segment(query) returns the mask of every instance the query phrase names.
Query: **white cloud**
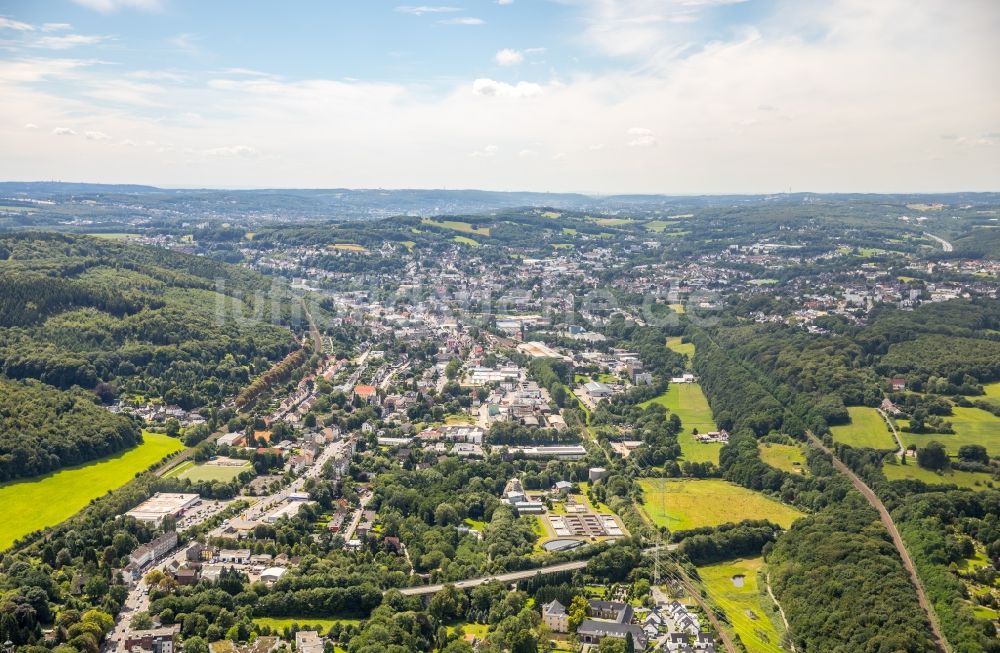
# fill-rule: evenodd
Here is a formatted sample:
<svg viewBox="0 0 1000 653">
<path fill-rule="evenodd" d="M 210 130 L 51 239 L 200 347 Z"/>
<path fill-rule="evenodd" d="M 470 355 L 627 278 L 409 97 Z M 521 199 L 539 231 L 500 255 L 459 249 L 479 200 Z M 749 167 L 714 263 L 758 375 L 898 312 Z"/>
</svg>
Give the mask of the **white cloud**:
<svg viewBox="0 0 1000 653">
<path fill-rule="evenodd" d="M 214 148 L 203 150 L 203 154 L 210 156 L 225 157 L 254 157 L 259 156 L 260 152 L 256 148 L 245 145 L 234 145 Z"/>
<path fill-rule="evenodd" d="M 562 152 L 560 152 L 555 154 L 550 158 L 554 161 L 558 161 L 565 160 L 567 155 Z"/>
<path fill-rule="evenodd" d="M 605 145 L 602 143 L 596 143 L 588 146 L 588 150 L 593 151 L 600 151 L 604 149 Z"/>
<path fill-rule="evenodd" d="M 426 14 L 430 14 L 449 13 L 461 11 L 461 7 L 445 6 L 429 6 L 425 5 L 417 6 L 398 6 L 393 9 L 397 12 L 410 14 L 418 16 Z"/>
<path fill-rule="evenodd" d="M 476 17 L 459 17 L 455 18 L 437 21 L 440 23 L 446 25 L 452 25 L 475 26 L 484 25 L 485 21 Z"/>
<path fill-rule="evenodd" d="M 161 9 L 163 4 L 161 0 L 74 0 L 77 4 L 102 13 L 110 13 L 122 9 L 137 9 L 149 11 L 157 11 Z"/>
<path fill-rule="evenodd" d="M 106 134 L 102 132 L 98 131 L 85 131 L 84 134 L 85 138 L 89 140 L 98 141 L 108 140 L 110 137 Z"/>
<path fill-rule="evenodd" d="M 52 130 L 52 134 L 58 136 L 74 136 L 78 133 L 70 128 L 62 127 L 58 127 Z"/>
<path fill-rule="evenodd" d="M 517 154 L 521 158 L 534 158 L 539 156 L 539 153 L 537 151 L 530 149 L 523 149 Z"/>
<path fill-rule="evenodd" d="M 498 51 L 495 56 L 496 63 L 502 66 L 511 66 L 521 64 L 524 60 L 524 55 L 520 52 L 513 49 L 506 48 Z"/>
<path fill-rule="evenodd" d="M 480 150 L 473 151 L 469 156 L 476 157 L 492 157 L 496 155 L 499 151 L 499 147 L 491 144 L 486 146 Z"/>
<path fill-rule="evenodd" d="M 40 128 L 36 125 L 37 124 L 32 123 L 28 123 L 24 125 L 24 129 L 29 130 L 36 130 Z"/>
<path fill-rule="evenodd" d="M 182 84 L 157 75 L 129 76 L 129 70 L 80 57 L 0 58 L 0 124 L 6 125 L 0 178 L 64 178 L 220 186 L 472 187 L 609 192 L 764 192 L 789 188 L 820 191 L 996 190 L 1000 158 L 997 118 L 1000 98 L 994 62 L 1000 60 L 1000 6 L 993 0 L 968 0 L 967 11 L 954 11 L 953 0 L 830 0 L 821 4 L 780 0 L 753 13 L 756 30 L 731 31 L 706 20 L 684 26 L 670 21 L 669 11 L 696 9 L 665 0 L 620 0 L 634 12 L 618 14 L 617 34 L 650 29 L 651 37 L 631 58 L 612 57 L 591 32 L 584 36 L 585 59 L 551 77 L 486 79 L 438 78 L 433 85 L 408 71 L 393 82 L 291 77 L 289 69 L 275 68 L 276 76 L 191 68 Z M 67 150 L 82 144 L 85 130 L 100 130 L 139 147 L 91 147 L 85 161 Z M 80 138 L 37 138 L 58 125 L 73 126 Z M 601 0 L 562 0 L 590 17 Z M 121 41 L 142 51 L 164 50 L 164 42 L 134 43 L 122 34 Z M 493 159 L 469 159 L 470 150 L 497 146 Z M 264 154 L 242 159 L 238 143 Z M 486 58 L 511 41 L 487 46 Z M 41 126 L 38 132 L 15 128 L 28 122 Z M 539 153 L 536 159 L 518 156 L 525 148 Z M 569 154 L 559 164 L 551 163 L 552 153 Z M 640 149 L 644 139 L 660 143 Z M 630 126 L 650 131 L 629 134 Z"/>
<path fill-rule="evenodd" d="M 32 47 L 45 49 L 60 50 L 68 49 L 80 46 L 94 45 L 104 41 L 107 37 L 95 35 L 72 34 L 63 36 L 49 36 L 41 37 L 30 43 Z"/>
<path fill-rule="evenodd" d="M 72 29 L 72 25 L 68 23 L 61 23 L 47 22 L 42 25 L 41 31 L 46 32 L 64 31 L 67 30 Z"/>
<path fill-rule="evenodd" d="M 122 141 L 121 140 L 120 145 L 130 147 L 135 147 L 137 144 L 133 141 L 129 139 L 126 139 Z"/>
<path fill-rule="evenodd" d="M 647 128 L 641 127 L 634 127 L 627 130 L 627 134 L 632 137 L 627 144 L 631 147 L 648 147 L 657 145 L 657 140 L 653 131 Z"/>
<path fill-rule="evenodd" d="M 497 4 L 503 6 L 509 5 L 513 4 L 514 0 L 496 0 Z"/>
<path fill-rule="evenodd" d="M 514 85 L 487 78 L 479 78 L 474 81 L 473 86 L 473 93 L 478 96 L 519 98 L 530 97 L 541 95 L 543 91 L 541 86 L 535 83 L 531 83 L 522 81 Z"/>
<path fill-rule="evenodd" d="M 27 23 L 10 19 L 0 16 L 0 29 L 9 29 L 17 31 L 34 31 L 35 27 Z"/>
<path fill-rule="evenodd" d="M 169 43 L 178 49 L 190 54 L 194 54 L 200 52 L 200 47 L 198 43 L 200 36 L 196 34 L 186 33 L 181 33 L 169 39 Z"/>
</svg>

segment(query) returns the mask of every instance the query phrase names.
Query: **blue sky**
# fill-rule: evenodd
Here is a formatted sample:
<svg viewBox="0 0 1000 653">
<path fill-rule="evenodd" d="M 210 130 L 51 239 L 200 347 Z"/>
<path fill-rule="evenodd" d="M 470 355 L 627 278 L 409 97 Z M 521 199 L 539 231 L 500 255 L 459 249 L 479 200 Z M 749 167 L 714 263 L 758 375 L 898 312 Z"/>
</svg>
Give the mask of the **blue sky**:
<svg viewBox="0 0 1000 653">
<path fill-rule="evenodd" d="M 995 190 L 1000 174 L 1000 85 L 996 84 L 1000 6 L 991 0 L 962 0 L 963 12 L 946 0 L 879 0 L 474 0 L 423 4 L 373 1 L 279 2 L 152 0 L 71 0 L 40 2 L 0 0 L 0 141 L 7 153 L 0 162 L 0 177 L 207 186 L 467 187 L 598 192 L 771 192 L 781 190 Z"/>
</svg>

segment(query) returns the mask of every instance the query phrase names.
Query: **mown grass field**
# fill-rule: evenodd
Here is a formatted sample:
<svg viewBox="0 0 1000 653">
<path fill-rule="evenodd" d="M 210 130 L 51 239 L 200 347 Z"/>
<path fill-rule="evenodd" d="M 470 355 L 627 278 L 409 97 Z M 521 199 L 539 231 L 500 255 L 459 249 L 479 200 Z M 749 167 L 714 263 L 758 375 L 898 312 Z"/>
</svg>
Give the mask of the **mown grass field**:
<svg viewBox="0 0 1000 653">
<path fill-rule="evenodd" d="M 194 482 L 203 481 L 216 481 L 227 482 L 238 476 L 242 472 L 250 469 L 250 463 L 240 466 L 227 466 L 196 464 L 191 461 L 185 461 L 167 473 L 166 476 L 188 479 Z"/>
<path fill-rule="evenodd" d="M 767 519 L 786 528 L 804 514 L 764 495 L 720 479 L 655 479 L 645 478 L 637 480 L 644 492 L 645 501 L 642 509 L 657 526 L 665 526 L 672 530 L 684 530 L 740 521 L 746 519 Z"/>
<path fill-rule="evenodd" d="M 683 432 L 678 435 L 678 442 L 680 446 L 683 460 L 691 462 L 710 462 L 718 464 L 722 443 L 703 443 L 696 440 L 694 435 L 687 428 Z"/>
<path fill-rule="evenodd" d="M 781 629 L 769 616 L 776 611 L 769 608 L 774 605 L 758 585 L 757 573 L 764 565 L 762 558 L 751 558 L 699 567 L 697 572 L 708 591 L 710 600 L 724 610 L 733 630 L 751 653 L 783 653 L 780 644 Z M 743 587 L 737 587 L 732 580 L 739 575 L 743 577 Z"/>
<path fill-rule="evenodd" d="M 348 624 L 352 624 L 356 625 L 360 624 L 361 619 L 341 618 L 329 618 L 303 617 L 299 618 L 289 617 L 274 618 L 270 617 L 256 617 L 252 621 L 261 626 L 269 626 L 273 632 L 276 631 L 280 634 L 286 627 L 290 627 L 293 624 L 297 624 L 301 627 L 308 625 L 316 627 L 320 630 L 321 634 L 326 634 L 334 623 Z"/>
<path fill-rule="evenodd" d="M 7 549 L 17 539 L 36 530 L 58 524 L 83 508 L 93 499 L 124 485 L 138 473 L 145 470 L 169 454 L 185 448 L 179 440 L 166 435 L 144 432 L 144 443 L 127 451 L 86 464 L 67 468 L 35 478 L 17 481 L 0 486 L 0 504 L 5 508 L 0 515 L 0 550 Z"/>
<path fill-rule="evenodd" d="M 718 430 L 706 398 L 698 383 L 690 384 L 671 384 L 665 393 L 639 405 L 643 407 L 656 403 L 663 405 L 672 413 L 676 413 L 682 422 L 682 431 L 678 439 L 685 460 L 693 462 L 718 462 L 718 455 L 722 445 L 718 443 L 701 443 L 695 440 L 692 432 L 696 427 L 700 433 Z"/>
<path fill-rule="evenodd" d="M 465 236 L 453 236 L 453 241 L 460 244 L 464 244 L 476 248 L 480 246 L 480 243 L 472 239 Z"/>
<path fill-rule="evenodd" d="M 849 407 L 848 410 L 851 420 L 849 424 L 830 427 L 834 440 L 856 448 L 867 448 L 887 450 L 897 450 L 898 448 L 884 420 L 874 407 Z"/>
<path fill-rule="evenodd" d="M 883 471 L 888 480 L 892 481 L 899 480 L 918 480 L 932 485 L 937 484 L 945 485 L 953 484 L 963 488 L 978 490 L 984 490 L 989 489 L 988 483 L 992 482 L 992 475 L 985 473 L 951 470 L 943 474 L 939 474 L 933 471 L 919 467 L 914 459 L 909 458 L 906 465 L 889 462 L 883 463 Z"/>
<path fill-rule="evenodd" d="M 421 224 L 447 229 L 478 235 L 486 236 L 490 235 L 490 227 L 475 227 L 470 223 L 458 221 L 438 221 L 427 219 L 423 219 Z"/>
<path fill-rule="evenodd" d="M 905 445 L 915 444 L 919 448 L 934 440 L 942 442 L 951 456 L 955 456 L 961 446 L 968 444 L 979 444 L 985 446 L 990 454 L 994 456 L 1000 454 L 1000 418 L 984 410 L 977 408 L 954 407 L 952 416 L 944 417 L 945 421 L 952 422 L 955 434 L 913 434 L 900 431 L 900 436 Z M 899 420 L 900 425 L 907 424 L 906 420 Z"/>
<path fill-rule="evenodd" d="M 804 474 L 808 472 L 804 453 L 802 449 L 796 445 L 769 443 L 759 443 L 758 447 L 762 461 L 771 466 L 791 473 Z"/>
</svg>

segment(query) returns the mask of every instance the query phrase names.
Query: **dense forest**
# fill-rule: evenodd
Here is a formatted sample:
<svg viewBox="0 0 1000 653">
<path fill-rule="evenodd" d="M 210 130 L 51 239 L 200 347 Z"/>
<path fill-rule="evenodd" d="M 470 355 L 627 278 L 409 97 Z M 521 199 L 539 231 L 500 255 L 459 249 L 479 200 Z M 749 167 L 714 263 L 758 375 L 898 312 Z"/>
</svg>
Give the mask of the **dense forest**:
<svg viewBox="0 0 1000 653">
<path fill-rule="evenodd" d="M 96 404 L 95 394 L 78 389 L 61 391 L 36 381 L 11 381 L 0 378 L 0 482 L 41 474 L 66 466 L 84 462 L 113 453 L 137 444 L 142 440 L 139 428 L 128 418 L 113 414 Z"/>
<path fill-rule="evenodd" d="M 901 561 L 882 525 L 871 508 L 856 494 L 842 502 L 794 524 L 788 533 L 777 541 L 767 556 L 771 585 L 786 614 L 796 646 L 805 651 L 822 651 L 826 653 L 854 653 L 861 651 L 876 653 L 929 653 L 936 650 L 926 621 Z"/>
<path fill-rule="evenodd" d="M 99 404 L 116 401 L 158 401 L 191 410 L 223 403 L 297 346 L 298 302 L 260 275 L 202 258 L 93 238 L 34 232 L 0 236 L 0 374 L 5 392 L 0 393 L 0 479 L 28 476 L 95 459 L 137 444 L 141 437 L 131 421 L 108 414 Z"/>
<path fill-rule="evenodd" d="M 11 379 L 33 378 L 64 390 L 75 385 L 88 389 L 100 388 L 103 397 L 140 395 L 191 409 L 213 403 L 233 394 L 297 344 L 287 327 L 296 325 L 295 303 L 259 275 L 205 259 L 91 238 L 46 234 L 17 234 L 0 238 L 6 258 L 0 262 L 0 370 Z"/>
</svg>

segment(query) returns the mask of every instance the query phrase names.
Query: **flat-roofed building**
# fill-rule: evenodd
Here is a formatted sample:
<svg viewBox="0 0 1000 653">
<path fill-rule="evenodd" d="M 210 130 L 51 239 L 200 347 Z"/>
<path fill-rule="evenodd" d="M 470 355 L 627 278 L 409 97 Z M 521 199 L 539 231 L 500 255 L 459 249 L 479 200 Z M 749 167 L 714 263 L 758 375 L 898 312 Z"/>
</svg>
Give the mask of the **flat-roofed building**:
<svg viewBox="0 0 1000 653">
<path fill-rule="evenodd" d="M 176 493 L 157 493 L 125 514 L 139 521 L 159 523 L 166 517 L 179 517 L 187 510 L 199 502 L 200 498 L 198 494 Z"/>
</svg>

